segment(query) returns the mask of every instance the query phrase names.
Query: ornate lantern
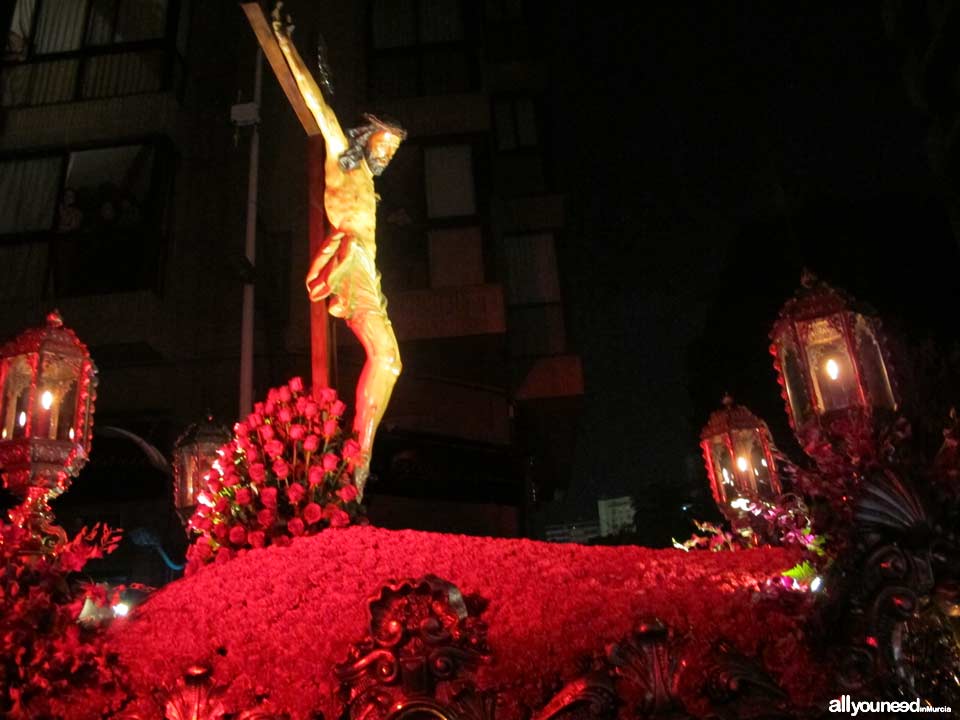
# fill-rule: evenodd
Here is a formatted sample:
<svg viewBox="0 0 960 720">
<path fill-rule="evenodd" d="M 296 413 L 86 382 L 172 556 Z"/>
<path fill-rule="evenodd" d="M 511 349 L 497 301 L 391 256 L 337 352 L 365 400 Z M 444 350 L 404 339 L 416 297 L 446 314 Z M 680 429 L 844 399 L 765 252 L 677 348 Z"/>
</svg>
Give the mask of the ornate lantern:
<svg viewBox="0 0 960 720">
<path fill-rule="evenodd" d="M 822 428 L 830 434 L 835 428 L 835 421 L 855 415 L 870 416 L 876 410 L 894 411 L 898 406 L 878 320 L 866 311 L 857 310 L 853 299 L 822 282 L 806 271 L 802 279 L 802 288 L 783 307 L 771 333 L 771 350 L 791 425 L 805 449 L 813 433 Z"/>
<path fill-rule="evenodd" d="M 53 311 L 47 317 L 45 327 L 29 329 L 0 349 L 0 466 L 5 486 L 25 502 L 10 512 L 11 519 L 20 526 L 29 524 L 53 534 L 61 534 L 49 525 L 51 517 L 47 502 L 64 491 L 86 462 L 91 446 L 96 380 L 96 369 L 86 347 L 69 328 L 65 328 L 59 312 Z"/>
<path fill-rule="evenodd" d="M 218 450 L 231 439 L 231 435 L 225 427 L 215 424 L 212 416 L 208 415 L 203 422 L 191 424 L 174 444 L 174 503 L 178 513 L 185 525 L 195 509 L 202 484 L 203 476 L 218 458 Z"/>
<path fill-rule="evenodd" d="M 772 452 L 774 445 L 767 425 L 745 407 L 735 404 L 729 395 L 722 400 L 724 407 L 712 414 L 701 433 L 701 445 L 714 499 L 721 512 L 732 522 L 738 519 L 746 501 L 773 501 L 782 491 Z"/>
</svg>

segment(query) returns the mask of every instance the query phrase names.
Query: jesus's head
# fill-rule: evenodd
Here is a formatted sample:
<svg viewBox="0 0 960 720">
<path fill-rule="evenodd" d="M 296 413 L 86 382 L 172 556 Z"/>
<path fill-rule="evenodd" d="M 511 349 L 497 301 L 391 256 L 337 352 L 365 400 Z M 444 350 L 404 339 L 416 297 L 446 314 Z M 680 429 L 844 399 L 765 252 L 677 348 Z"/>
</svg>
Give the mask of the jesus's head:
<svg viewBox="0 0 960 720">
<path fill-rule="evenodd" d="M 350 146 L 339 158 L 340 167 L 347 172 L 358 168 L 361 160 L 365 160 L 373 175 L 380 175 L 392 159 L 402 140 L 406 138 L 406 133 L 400 126 L 386 122 L 370 114 L 364 114 L 366 124 L 348 131 Z"/>
</svg>

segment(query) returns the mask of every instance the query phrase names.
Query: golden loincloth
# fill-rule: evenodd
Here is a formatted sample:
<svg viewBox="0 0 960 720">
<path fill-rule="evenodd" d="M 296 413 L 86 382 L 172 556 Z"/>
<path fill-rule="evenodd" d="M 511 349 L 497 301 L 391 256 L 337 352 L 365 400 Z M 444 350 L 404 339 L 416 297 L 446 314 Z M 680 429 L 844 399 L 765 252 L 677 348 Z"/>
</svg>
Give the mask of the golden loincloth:
<svg viewBox="0 0 960 720">
<path fill-rule="evenodd" d="M 330 314 L 348 321 L 356 315 L 373 314 L 381 315 L 389 323 L 386 310 L 388 302 L 381 289 L 381 277 L 376 268 L 374 254 L 361 243 L 346 236 L 332 236 L 330 242 L 337 242 L 339 246 L 334 252 L 315 280 L 307 284 L 315 301 L 330 297 L 334 298 L 327 309 Z"/>
</svg>

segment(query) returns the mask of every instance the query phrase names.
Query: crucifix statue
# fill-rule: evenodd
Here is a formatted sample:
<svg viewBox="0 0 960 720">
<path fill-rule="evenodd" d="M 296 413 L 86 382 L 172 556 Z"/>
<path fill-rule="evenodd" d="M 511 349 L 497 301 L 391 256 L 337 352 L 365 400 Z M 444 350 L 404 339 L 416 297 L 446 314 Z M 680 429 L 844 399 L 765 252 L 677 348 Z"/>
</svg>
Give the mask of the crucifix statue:
<svg viewBox="0 0 960 720">
<path fill-rule="evenodd" d="M 326 363 L 325 330 L 318 332 L 317 324 L 325 322 L 324 305 L 331 316 L 342 318 L 363 346 L 367 357 L 357 385 L 353 428 L 360 444 L 361 458 L 353 476 L 361 497 L 367 477 L 374 438 L 401 370 L 399 349 L 387 312 L 376 264 L 376 196 L 373 178 L 383 172 L 406 134 L 402 129 L 366 114 L 364 125 L 345 133 L 290 38 L 291 25 L 282 23 L 277 5 L 271 30 L 258 4 L 250 1 L 242 6 L 274 71 L 309 136 L 322 136 L 323 146 L 310 142 L 310 184 L 312 259 L 306 278 L 308 295 L 315 309 L 311 313 L 315 386 L 326 384 L 326 367 L 318 378 L 318 353 Z"/>
</svg>

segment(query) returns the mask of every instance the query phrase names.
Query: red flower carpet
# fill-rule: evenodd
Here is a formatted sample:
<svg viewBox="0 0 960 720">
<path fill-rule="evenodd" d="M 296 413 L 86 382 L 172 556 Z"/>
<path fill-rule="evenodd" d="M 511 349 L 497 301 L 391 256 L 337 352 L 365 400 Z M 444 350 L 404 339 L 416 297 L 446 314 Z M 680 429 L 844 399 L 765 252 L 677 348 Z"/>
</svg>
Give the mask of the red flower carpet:
<svg viewBox="0 0 960 720">
<path fill-rule="evenodd" d="M 490 602 L 481 618 L 488 624 L 493 663 L 480 669 L 476 678 L 480 687 L 506 687 L 535 705 L 546 691 L 582 672 L 584 659 L 629 634 L 641 619 L 659 618 L 679 641 L 700 649 L 687 657 L 703 658 L 711 645 L 723 637 L 744 653 L 758 655 L 796 702 L 803 702 L 816 695 L 820 677 L 804 643 L 801 614 L 788 614 L 786 604 L 768 595 L 765 582 L 795 564 L 799 554 L 781 548 L 719 553 L 619 547 L 595 547 L 351 527 L 297 539 L 293 544 L 243 552 L 229 563 L 212 565 L 155 593 L 127 619 L 114 624 L 109 641 L 130 673 L 131 689 L 142 699 L 159 687 L 173 684 L 191 663 L 209 663 L 216 683 L 229 686 L 223 701 L 228 712 L 251 707 L 260 697 L 299 720 L 320 709 L 328 719 L 341 713 L 333 669 L 368 629 L 368 601 L 389 580 L 435 574 L 457 585 L 465 596 L 478 595 Z"/>
</svg>

